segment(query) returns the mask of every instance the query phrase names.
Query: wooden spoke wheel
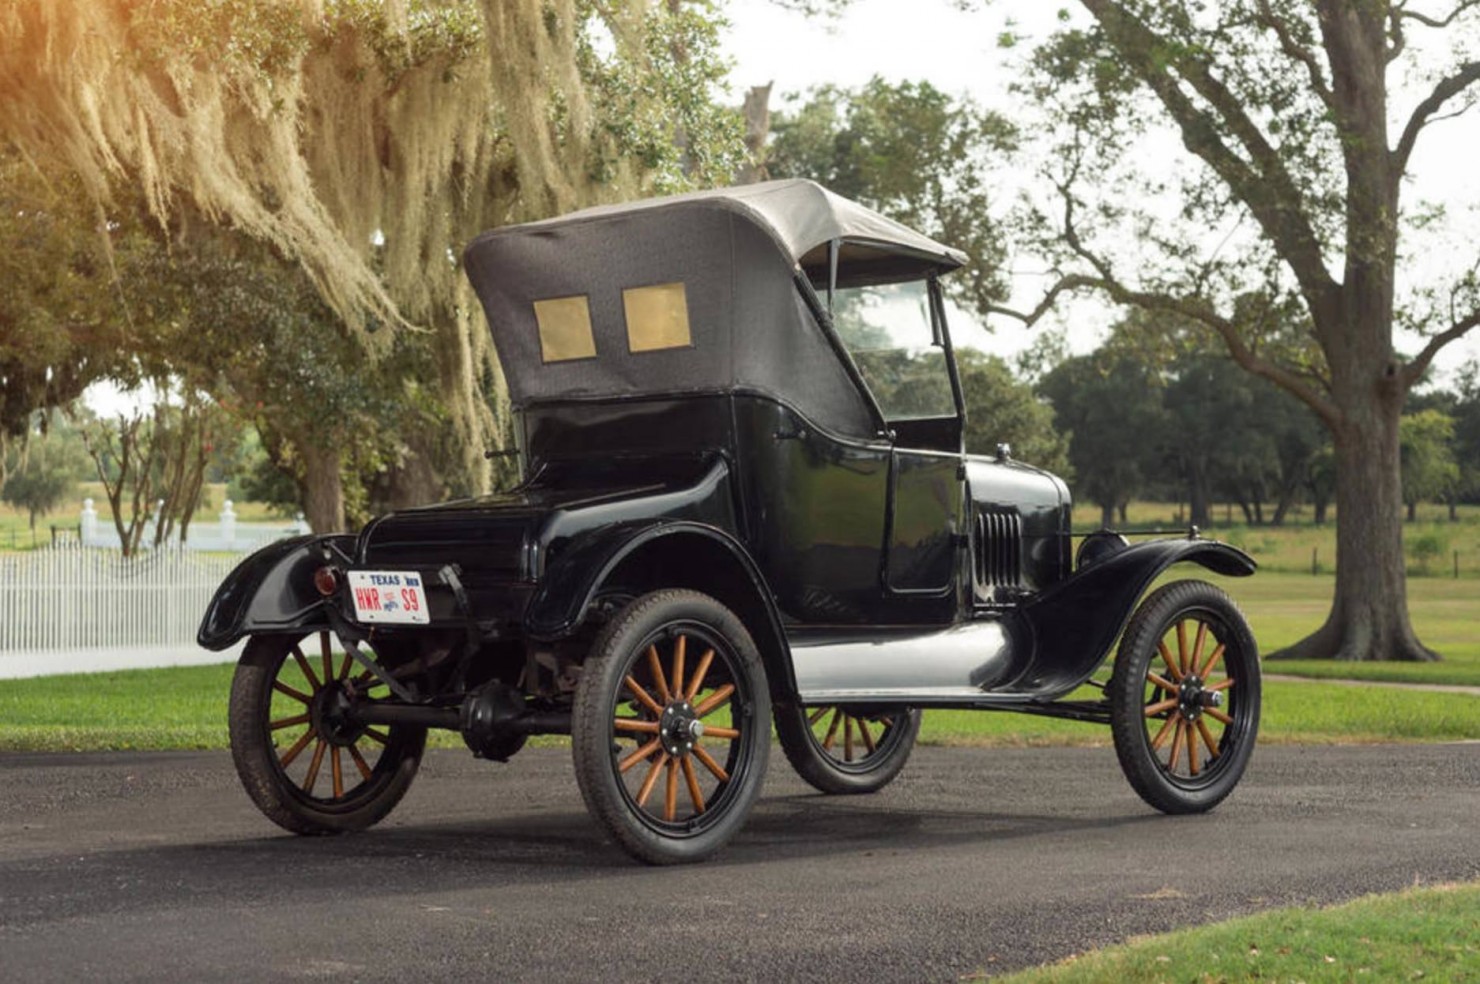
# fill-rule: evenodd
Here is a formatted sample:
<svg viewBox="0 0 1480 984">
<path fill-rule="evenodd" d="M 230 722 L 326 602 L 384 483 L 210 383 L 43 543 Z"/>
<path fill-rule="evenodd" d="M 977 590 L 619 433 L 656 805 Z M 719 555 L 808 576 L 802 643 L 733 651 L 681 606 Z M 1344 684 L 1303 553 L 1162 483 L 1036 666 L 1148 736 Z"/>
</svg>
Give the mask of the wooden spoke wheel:
<svg viewBox="0 0 1480 984">
<path fill-rule="evenodd" d="M 775 717 L 778 735 L 783 749 L 796 772 L 813 787 L 828 794 L 858 794 L 876 792 L 895 778 L 910 756 L 920 726 L 921 712 L 917 709 L 868 710 L 844 706 L 805 707 L 790 705 L 777 707 Z"/>
<path fill-rule="evenodd" d="M 301 638 L 272 635 L 251 638 L 234 674 L 229 709 L 229 728 L 234 762 L 248 795 L 270 820 L 297 834 L 324 834 L 363 829 L 382 819 L 404 795 L 416 773 L 425 743 L 426 729 L 399 725 L 388 728 L 360 726 L 349 713 L 351 695 L 383 696 L 387 689 L 354 665 L 348 654 L 334 655 L 329 632 Z"/>
<path fill-rule="evenodd" d="M 1147 803 L 1166 813 L 1195 813 L 1211 809 L 1231 792 L 1245 769 L 1255 741 L 1260 707 L 1260 668 L 1255 641 L 1238 607 L 1224 592 L 1207 582 L 1189 580 L 1170 583 L 1149 595 L 1130 620 L 1117 652 L 1109 687 L 1115 747 L 1127 779 Z"/>
<path fill-rule="evenodd" d="M 631 856 L 650 863 L 663 864 L 702 860 L 724 845 L 742 827 L 763 781 L 769 748 L 769 696 L 760 656 L 740 619 L 711 597 L 686 590 L 665 590 L 645 595 L 629 603 L 604 627 L 582 669 L 574 707 L 572 743 L 577 779 L 590 813 Z"/>
</svg>

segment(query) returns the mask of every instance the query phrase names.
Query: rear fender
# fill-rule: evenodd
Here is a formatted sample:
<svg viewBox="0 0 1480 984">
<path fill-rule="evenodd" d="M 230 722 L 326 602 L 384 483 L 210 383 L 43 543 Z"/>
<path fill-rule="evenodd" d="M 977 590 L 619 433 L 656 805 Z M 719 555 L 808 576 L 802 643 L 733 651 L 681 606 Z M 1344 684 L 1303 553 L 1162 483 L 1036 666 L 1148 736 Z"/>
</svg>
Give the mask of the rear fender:
<svg viewBox="0 0 1480 984">
<path fill-rule="evenodd" d="M 245 636 L 255 634 L 299 632 L 330 626 L 324 611 L 324 599 L 313 586 L 312 571 L 326 563 L 347 564 L 353 556 L 355 537 L 350 535 L 310 536 L 279 540 L 246 557 L 221 583 L 207 608 L 196 638 L 199 646 L 216 651 L 223 650 Z"/>
<path fill-rule="evenodd" d="M 1147 542 L 1130 546 L 1095 561 L 1025 605 L 1019 614 L 1033 631 L 1033 656 L 1026 670 L 1008 689 L 1045 698 L 1061 696 L 1083 683 L 1103 661 L 1131 615 L 1137 601 L 1155 579 L 1174 563 L 1191 562 L 1226 576 L 1250 576 L 1258 569 L 1254 560 L 1239 549 L 1217 541 L 1188 538 Z"/>
<path fill-rule="evenodd" d="M 689 521 L 656 520 L 608 526 L 585 535 L 549 564 L 525 613 L 524 623 L 527 634 L 538 639 L 565 639 L 582 629 L 598 596 L 610 590 L 639 593 L 666 588 L 690 588 L 709 594 L 731 609 L 746 625 L 762 655 L 773 694 L 782 699 L 796 693 L 789 647 L 767 582 L 748 552 L 733 536 L 716 527 Z"/>
</svg>

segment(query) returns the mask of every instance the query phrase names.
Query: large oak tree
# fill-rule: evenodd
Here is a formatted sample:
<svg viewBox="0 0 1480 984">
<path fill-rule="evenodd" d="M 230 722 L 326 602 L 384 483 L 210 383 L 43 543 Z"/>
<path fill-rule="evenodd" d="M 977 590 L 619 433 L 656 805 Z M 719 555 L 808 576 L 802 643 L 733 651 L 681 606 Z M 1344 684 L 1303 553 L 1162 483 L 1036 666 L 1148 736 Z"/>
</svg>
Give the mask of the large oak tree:
<svg viewBox="0 0 1480 984">
<path fill-rule="evenodd" d="M 1334 604 L 1325 625 L 1286 654 L 1359 660 L 1437 658 L 1417 639 L 1407 614 L 1399 459 L 1399 425 L 1406 395 L 1441 350 L 1480 324 L 1473 240 L 1460 242 L 1469 253 L 1445 273 L 1419 264 L 1426 247 L 1418 237 L 1438 212 L 1404 199 L 1416 149 L 1432 123 L 1463 113 L 1475 100 L 1480 64 L 1472 55 L 1480 14 L 1478 0 L 1454 0 L 1443 7 L 1379 0 L 1241 0 L 1223 3 L 1081 0 L 1088 26 L 1065 26 L 1035 52 L 1027 86 L 1047 110 L 1058 140 L 1051 166 L 1057 194 L 1038 216 L 1050 229 L 1058 279 L 1040 308 L 1019 315 L 1034 321 L 1063 293 L 1085 291 L 1199 324 L 1223 343 L 1237 364 L 1294 394 L 1315 412 L 1333 436 L 1337 471 L 1338 567 Z M 1422 335 L 1416 355 L 1405 360 L 1394 345 L 1399 326 Z"/>
<path fill-rule="evenodd" d="M 440 485 L 466 491 L 488 488 L 494 475 L 483 451 L 501 443 L 508 421 L 501 379 L 486 328 L 456 260 L 463 245 L 480 230 L 597 202 L 713 181 L 733 173 L 742 145 L 738 120 L 712 98 L 724 65 L 716 53 L 718 23 L 709 4 L 696 0 L 598 2 L 592 0 L 47 0 L 0 1 L 0 146 L 14 147 L 44 175 L 76 175 L 98 228 L 110 228 L 120 201 L 139 197 L 167 235 L 197 220 L 265 244 L 299 266 L 333 318 L 318 319 L 324 332 L 364 340 L 364 358 L 393 359 L 402 335 L 419 339 L 417 388 L 440 405 L 434 413 L 396 417 L 411 456 L 451 443 Z M 336 525 L 335 489 L 326 486 L 309 492 L 330 525 Z M 437 494 L 424 463 L 401 471 L 427 494 Z M 13 340 L 0 335 L 0 371 L 13 378 L 4 360 Z M 126 323 L 148 312 L 126 311 Z"/>
</svg>

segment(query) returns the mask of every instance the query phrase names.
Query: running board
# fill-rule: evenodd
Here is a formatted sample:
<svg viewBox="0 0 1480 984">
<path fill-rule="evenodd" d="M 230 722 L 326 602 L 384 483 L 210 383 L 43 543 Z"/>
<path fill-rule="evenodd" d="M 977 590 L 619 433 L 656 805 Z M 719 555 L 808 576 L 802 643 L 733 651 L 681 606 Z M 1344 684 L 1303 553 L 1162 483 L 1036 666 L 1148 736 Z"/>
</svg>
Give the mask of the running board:
<svg viewBox="0 0 1480 984">
<path fill-rule="evenodd" d="M 887 635 L 811 637 L 801 635 L 789 641 L 800 701 L 805 704 L 881 701 L 896 703 L 980 705 L 986 696 L 999 703 L 1022 703 L 1033 699 L 1032 694 L 991 695 L 988 689 L 1011 679 L 1021 665 L 1023 654 L 1002 619 L 982 619 L 931 631 Z"/>
</svg>

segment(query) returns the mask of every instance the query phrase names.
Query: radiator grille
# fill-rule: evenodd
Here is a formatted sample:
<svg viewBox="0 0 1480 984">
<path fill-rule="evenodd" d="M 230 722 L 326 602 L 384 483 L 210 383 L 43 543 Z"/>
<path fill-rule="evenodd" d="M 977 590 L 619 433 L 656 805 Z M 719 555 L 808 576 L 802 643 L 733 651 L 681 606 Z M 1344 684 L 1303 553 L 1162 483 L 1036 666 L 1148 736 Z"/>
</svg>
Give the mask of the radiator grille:
<svg viewBox="0 0 1480 984">
<path fill-rule="evenodd" d="M 974 571 L 977 589 L 980 593 L 991 594 L 993 588 L 1002 587 L 1013 588 L 1020 587 L 1023 582 L 1022 549 L 1022 518 L 1014 508 L 978 508 L 975 516 Z"/>
</svg>

